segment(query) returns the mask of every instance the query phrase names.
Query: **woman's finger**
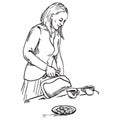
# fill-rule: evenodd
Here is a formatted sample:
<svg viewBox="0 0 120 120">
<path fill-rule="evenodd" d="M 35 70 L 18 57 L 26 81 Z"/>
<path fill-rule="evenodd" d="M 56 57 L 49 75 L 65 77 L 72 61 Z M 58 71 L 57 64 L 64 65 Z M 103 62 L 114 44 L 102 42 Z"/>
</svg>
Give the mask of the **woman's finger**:
<svg viewBox="0 0 120 120">
<path fill-rule="evenodd" d="M 50 73 L 46 74 L 50 77 Z"/>
<path fill-rule="evenodd" d="M 54 76 L 52 72 L 51 75 L 52 78 Z"/>
<path fill-rule="evenodd" d="M 55 76 L 55 72 L 53 72 L 53 76 Z"/>
<path fill-rule="evenodd" d="M 50 77 L 52 77 L 52 73 L 50 73 Z"/>
</svg>

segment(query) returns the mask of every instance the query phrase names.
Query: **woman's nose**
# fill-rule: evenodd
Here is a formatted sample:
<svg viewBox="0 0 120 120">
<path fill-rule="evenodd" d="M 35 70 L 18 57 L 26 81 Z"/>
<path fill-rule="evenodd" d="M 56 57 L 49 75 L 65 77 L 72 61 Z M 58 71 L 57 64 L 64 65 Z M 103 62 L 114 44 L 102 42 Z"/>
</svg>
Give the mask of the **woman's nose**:
<svg viewBox="0 0 120 120">
<path fill-rule="evenodd" d="M 60 26 L 63 26 L 63 22 L 60 22 Z"/>
</svg>

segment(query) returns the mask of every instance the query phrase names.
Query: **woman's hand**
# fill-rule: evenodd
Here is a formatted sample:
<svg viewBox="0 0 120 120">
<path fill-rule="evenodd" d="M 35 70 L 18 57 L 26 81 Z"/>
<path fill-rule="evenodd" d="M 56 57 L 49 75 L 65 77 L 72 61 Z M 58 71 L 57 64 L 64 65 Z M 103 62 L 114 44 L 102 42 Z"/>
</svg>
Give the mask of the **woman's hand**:
<svg viewBox="0 0 120 120">
<path fill-rule="evenodd" d="M 55 68 L 47 66 L 46 70 L 47 76 L 52 77 L 54 77 L 56 73 L 56 72 Z"/>
</svg>

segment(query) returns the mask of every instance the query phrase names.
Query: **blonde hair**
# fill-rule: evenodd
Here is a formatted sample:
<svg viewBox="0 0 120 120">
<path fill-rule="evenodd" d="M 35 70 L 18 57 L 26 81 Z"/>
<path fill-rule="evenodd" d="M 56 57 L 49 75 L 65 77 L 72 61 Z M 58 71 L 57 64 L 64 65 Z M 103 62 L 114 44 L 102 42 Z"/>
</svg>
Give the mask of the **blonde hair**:
<svg viewBox="0 0 120 120">
<path fill-rule="evenodd" d="M 51 37 L 52 30 L 51 32 L 52 25 L 51 20 L 52 22 L 51 18 L 53 14 L 57 14 L 61 12 L 66 12 L 68 15 L 68 10 L 62 3 L 56 2 L 52 4 L 42 13 L 40 20 L 42 24 L 46 26 L 49 32 L 49 33 Z M 62 32 L 62 27 L 63 26 L 59 27 L 58 32 L 63 39 L 64 39 Z"/>
</svg>

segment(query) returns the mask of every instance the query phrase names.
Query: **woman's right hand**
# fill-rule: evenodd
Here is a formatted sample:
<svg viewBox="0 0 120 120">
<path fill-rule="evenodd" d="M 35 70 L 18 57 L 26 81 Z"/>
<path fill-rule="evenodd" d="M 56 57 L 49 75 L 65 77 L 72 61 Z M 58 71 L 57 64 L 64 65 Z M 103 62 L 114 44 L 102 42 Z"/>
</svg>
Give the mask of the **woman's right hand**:
<svg viewBox="0 0 120 120">
<path fill-rule="evenodd" d="M 55 68 L 47 66 L 46 71 L 47 76 L 50 77 L 54 77 L 56 73 L 56 72 Z"/>
</svg>

